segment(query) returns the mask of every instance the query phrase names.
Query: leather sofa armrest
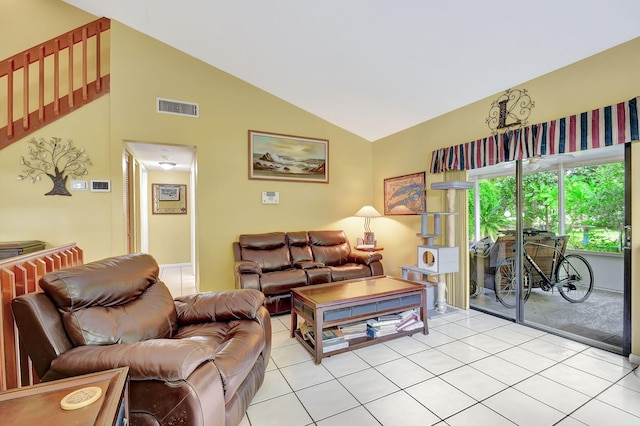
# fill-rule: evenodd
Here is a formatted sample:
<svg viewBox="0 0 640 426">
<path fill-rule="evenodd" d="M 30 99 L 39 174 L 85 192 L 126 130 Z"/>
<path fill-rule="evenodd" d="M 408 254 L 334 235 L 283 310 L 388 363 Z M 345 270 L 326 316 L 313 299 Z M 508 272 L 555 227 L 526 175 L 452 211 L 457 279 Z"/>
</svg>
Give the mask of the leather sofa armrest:
<svg viewBox="0 0 640 426">
<path fill-rule="evenodd" d="M 312 269 L 321 268 L 325 267 L 325 264 L 321 262 L 313 261 L 302 261 L 295 263 L 295 267 L 299 269 Z"/>
<path fill-rule="evenodd" d="M 252 261 L 243 260 L 235 262 L 234 266 L 236 271 L 241 274 L 245 273 L 262 275 L 262 269 L 260 265 Z"/>
<path fill-rule="evenodd" d="M 358 263 L 366 265 L 370 265 L 372 263 L 376 261 L 380 261 L 382 259 L 382 255 L 377 252 L 368 252 L 355 250 L 349 253 L 349 261 L 354 263 Z"/>
<path fill-rule="evenodd" d="M 215 350 L 211 346 L 190 340 L 153 339 L 134 343 L 106 345 L 88 345 L 76 347 L 58 356 L 51 364 L 51 369 L 44 375 L 43 380 L 54 380 L 59 378 L 80 375 L 115 368 L 128 366 L 132 380 L 152 380 L 169 381 L 186 380 L 196 368 L 202 364 L 215 358 Z"/>
<path fill-rule="evenodd" d="M 174 299 L 175 303 L 178 321 L 179 325 L 184 325 L 195 324 L 205 322 L 226 321 L 248 319 L 254 319 L 257 313 L 264 301 L 264 294 L 258 290 L 250 289 L 239 289 L 225 291 L 193 294 L 179 297 Z"/>
</svg>

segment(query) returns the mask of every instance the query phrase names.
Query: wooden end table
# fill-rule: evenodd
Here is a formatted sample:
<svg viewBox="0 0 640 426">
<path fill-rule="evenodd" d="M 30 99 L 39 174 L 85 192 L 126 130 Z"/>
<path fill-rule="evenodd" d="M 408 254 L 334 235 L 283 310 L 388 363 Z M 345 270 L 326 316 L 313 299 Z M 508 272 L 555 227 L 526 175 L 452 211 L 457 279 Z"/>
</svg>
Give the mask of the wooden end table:
<svg viewBox="0 0 640 426">
<path fill-rule="evenodd" d="M 396 338 L 421 332 L 428 334 L 426 300 L 426 287 L 421 284 L 396 278 L 380 276 L 362 280 L 354 280 L 309 286 L 292 289 L 291 331 L 290 336 L 298 339 L 306 349 L 313 354 L 315 363 L 319 364 L 324 357 Z M 348 347 L 325 353 L 322 346 L 322 329 L 343 325 L 378 317 L 382 315 L 397 313 L 418 308 L 420 317 L 424 324 L 422 328 L 398 332 L 377 338 L 365 337 L 349 340 Z M 298 320 L 299 316 L 312 326 L 316 343 L 306 340 L 298 328 Z"/>
<path fill-rule="evenodd" d="M 10 390 L 0 393 L 0 411 L 3 424 L 15 426 L 50 425 L 127 425 L 129 420 L 128 367 L 124 367 L 105 371 L 43 383 L 27 387 Z M 60 402 L 65 396 L 74 391 L 86 387 L 98 387 L 102 389 L 102 394 L 96 401 L 84 407 L 73 410 L 66 410 L 61 407 Z"/>
</svg>

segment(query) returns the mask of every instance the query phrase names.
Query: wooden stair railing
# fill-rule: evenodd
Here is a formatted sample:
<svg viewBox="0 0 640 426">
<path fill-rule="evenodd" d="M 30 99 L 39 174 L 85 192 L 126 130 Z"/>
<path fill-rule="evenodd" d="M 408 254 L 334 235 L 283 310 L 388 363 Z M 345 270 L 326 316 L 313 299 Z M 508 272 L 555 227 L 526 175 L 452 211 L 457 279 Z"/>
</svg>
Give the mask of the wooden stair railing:
<svg viewBox="0 0 640 426">
<path fill-rule="evenodd" d="M 40 291 L 38 280 L 45 274 L 65 268 L 83 264 L 83 251 L 73 243 L 6 259 L 0 261 L 0 318 L 2 326 L 0 333 L 0 391 L 34 384 L 40 381 L 33 372 L 32 363 L 20 344 L 18 332 L 14 322 L 10 305 L 11 300 L 19 295 Z"/>
<path fill-rule="evenodd" d="M 108 70 L 102 75 L 109 62 L 103 60 L 109 56 L 109 43 L 102 43 L 103 32 L 110 30 L 110 19 L 101 18 L 15 55 L 0 62 L 0 87 L 6 86 L 6 100 L 0 98 L 0 150 L 5 147 L 105 94 L 110 92 L 110 76 Z M 32 88 L 37 88 L 37 103 L 30 92 Z M 95 73 L 94 77 L 89 77 L 89 72 Z M 66 54 L 67 60 L 61 60 Z M 45 98 L 51 101 L 45 104 Z M 89 49 L 90 44 L 96 49 Z"/>
</svg>

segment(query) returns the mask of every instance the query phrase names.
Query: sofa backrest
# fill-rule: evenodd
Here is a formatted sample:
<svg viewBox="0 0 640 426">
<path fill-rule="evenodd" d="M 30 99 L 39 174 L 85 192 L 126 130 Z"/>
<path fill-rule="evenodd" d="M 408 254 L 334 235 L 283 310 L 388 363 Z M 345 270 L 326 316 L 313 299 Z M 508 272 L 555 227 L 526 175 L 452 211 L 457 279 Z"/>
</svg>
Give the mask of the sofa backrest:
<svg viewBox="0 0 640 426">
<path fill-rule="evenodd" d="M 298 232 L 291 232 L 287 233 L 287 238 L 292 262 L 294 265 L 302 262 L 314 261 L 312 250 L 309 244 L 309 237 L 307 231 L 300 231 Z"/>
<path fill-rule="evenodd" d="M 169 338 L 177 329 L 177 321 L 175 307 L 171 294 L 165 285 L 158 278 L 159 268 L 152 256 L 145 254 L 134 254 L 114 257 L 50 273 L 40 278 L 40 286 L 59 311 L 67 334 L 74 345 L 98 345 L 135 342 L 156 338 Z"/>
<path fill-rule="evenodd" d="M 292 266 L 290 254 L 287 245 L 286 234 L 283 232 L 272 232 L 274 233 L 256 234 L 248 234 L 240 235 L 239 242 L 241 260 L 246 260 L 255 262 L 261 267 L 263 272 L 268 272 L 286 269 Z"/>
<path fill-rule="evenodd" d="M 308 231 L 309 241 L 315 261 L 323 263 L 328 266 L 339 266 L 348 263 L 348 258 L 350 251 L 350 246 L 344 231 Z"/>
</svg>

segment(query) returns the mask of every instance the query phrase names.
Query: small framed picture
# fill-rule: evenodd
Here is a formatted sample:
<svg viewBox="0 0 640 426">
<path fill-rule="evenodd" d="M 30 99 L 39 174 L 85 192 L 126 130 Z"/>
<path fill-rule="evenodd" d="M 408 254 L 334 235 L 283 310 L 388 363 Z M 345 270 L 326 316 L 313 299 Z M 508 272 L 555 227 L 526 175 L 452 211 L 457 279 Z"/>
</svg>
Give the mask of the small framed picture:
<svg viewBox="0 0 640 426">
<path fill-rule="evenodd" d="M 425 182 L 426 176 L 425 172 L 411 174 L 392 178 L 384 179 L 384 215 L 415 215 L 425 212 Z"/>
<path fill-rule="evenodd" d="M 187 214 L 187 208 L 186 185 L 182 184 L 152 184 L 152 214 Z"/>
</svg>

